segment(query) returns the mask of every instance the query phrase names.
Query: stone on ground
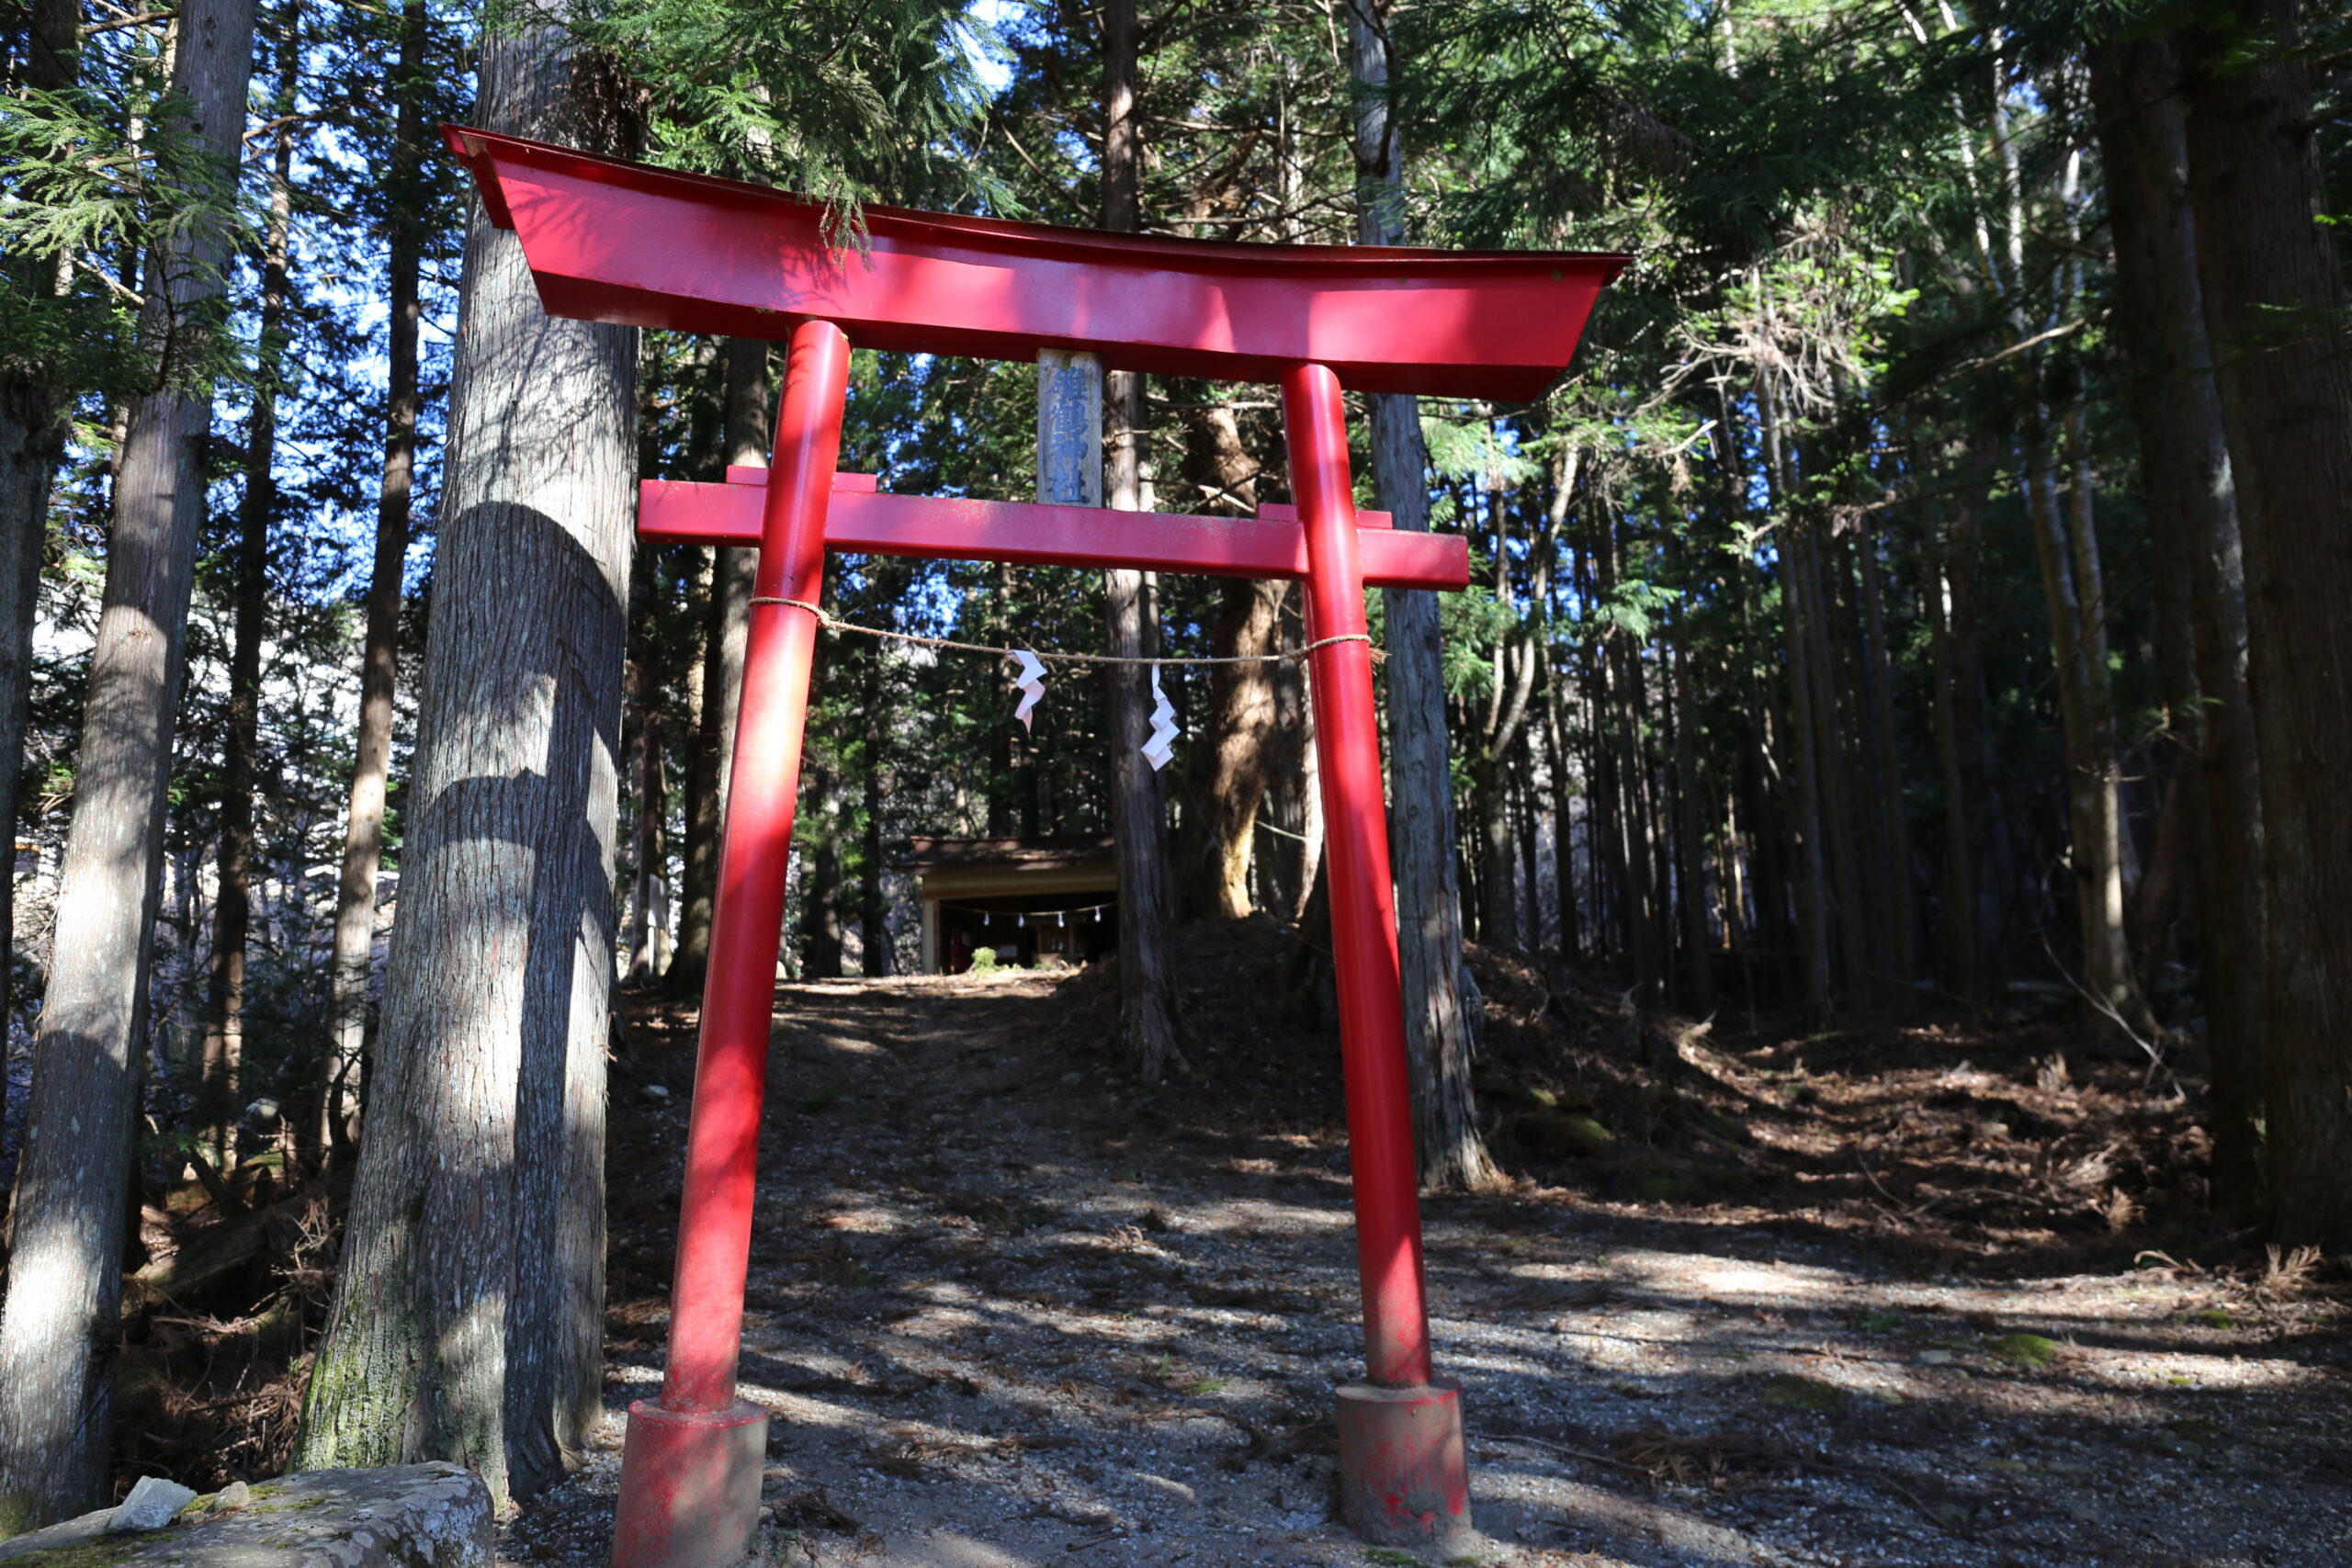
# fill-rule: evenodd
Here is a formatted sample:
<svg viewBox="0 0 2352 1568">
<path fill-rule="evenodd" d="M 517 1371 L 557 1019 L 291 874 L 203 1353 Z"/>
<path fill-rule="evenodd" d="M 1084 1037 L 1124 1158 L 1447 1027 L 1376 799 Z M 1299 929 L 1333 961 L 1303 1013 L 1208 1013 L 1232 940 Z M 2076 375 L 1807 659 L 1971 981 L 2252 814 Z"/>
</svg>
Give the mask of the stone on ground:
<svg viewBox="0 0 2352 1568">
<path fill-rule="evenodd" d="M 304 1472 L 201 1497 L 161 1478 L 142 1478 L 124 1504 L 0 1543 L 0 1557 L 28 1568 L 493 1568 L 493 1516 L 488 1491 L 474 1473 L 447 1462 Z M 144 1493 L 155 1506 L 130 1517 L 141 1521 L 161 1515 L 162 1525 L 115 1524 Z"/>
<path fill-rule="evenodd" d="M 130 1533 L 162 1529 L 199 1495 L 194 1489 L 162 1477 L 150 1475 L 140 1478 L 123 1502 L 111 1512 L 106 1527 L 107 1533 Z"/>
</svg>

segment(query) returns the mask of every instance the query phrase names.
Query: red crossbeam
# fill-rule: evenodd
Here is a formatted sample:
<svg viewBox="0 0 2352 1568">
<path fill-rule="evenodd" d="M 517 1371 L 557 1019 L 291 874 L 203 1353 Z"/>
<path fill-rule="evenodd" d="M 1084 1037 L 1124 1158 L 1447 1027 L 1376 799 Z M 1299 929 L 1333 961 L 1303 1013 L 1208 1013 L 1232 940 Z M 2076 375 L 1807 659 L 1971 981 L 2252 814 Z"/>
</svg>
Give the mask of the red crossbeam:
<svg viewBox="0 0 2352 1568">
<path fill-rule="evenodd" d="M 823 528 L 828 549 L 850 553 L 1098 567 L 1305 581 L 1308 566 L 1305 534 L 1292 507 L 1262 507 L 1257 519 L 1120 512 L 1091 507 L 877 493 L 873 476 L 842 474 L 836 479 Z M 744 546 L 759 545 L 765 490 L 759 469 L 739 468 L 726 484 L 648 480 L 640 483 L 639 537 L 650 541 Z M 1384 513 L 1357 513 L 1364 584 L 1378 587 L 1462 589 L 1468 583 L 1468 546 L 1457 536 L 1394 531 Z"/>
<path fill-rule="evenodd" d="M 707 333 L 781 340 L 803 319 L 832 321 L 859 346 L 1028 361 L 1046 347 L 1100 353 L 1107 367 L 1272 383 L 1302 361 L 1329 365 L 1348 389 L 1520 401 L 1540 398 L 1568 363 L 1600 290 L 1628 258 L 1579 253 L 1439 251 L 1396 247 L 1275 245 L 1141 236 L 867 206 L 864 250 L 835 251 L 822 234 L 824 205 L 763 187 L 607 160 L 524 139 L 449 125 L 447 143 L 474 169 L 491 222 L 518 233 L 546 308 L 554 315 Z"/>
</svg>

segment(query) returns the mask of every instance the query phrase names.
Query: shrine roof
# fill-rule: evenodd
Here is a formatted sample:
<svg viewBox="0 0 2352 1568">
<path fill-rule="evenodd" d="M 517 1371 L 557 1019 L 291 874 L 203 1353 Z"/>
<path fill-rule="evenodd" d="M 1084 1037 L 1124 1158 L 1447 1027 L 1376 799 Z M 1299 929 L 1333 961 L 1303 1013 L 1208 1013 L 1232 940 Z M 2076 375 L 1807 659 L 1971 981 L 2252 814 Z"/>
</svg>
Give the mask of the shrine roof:
<svg viewBox="0 0 2352 1568">
<path fill-rule="evenodd" d="M 551 315 L 779 341 L 808 318 L 834 321 L 857 346 L 1028 360 L 1046 348 L 1099 353 L 1110 368 L 1271 382 L 1302 361 L 1326 364 L 1352 389 L 1525 401 L 1542 395 L 1566 367 L 1599 291 L 1628 261 L 1623 255 L 1584 253 L 1261 244 L 1121 233 L 875 206 L 863 208 L 866 248 L 842 250 L 827 243 L 824 204 L 765 186 L 650 167 L 468 128 L 445 126 L 445 140 L 475 173 L 492 222 L 518 233 L 545 307 Z"/>
<path fill-rule="evenodd" d="M 893 870 L 924 870 L 999 866 L 1069 866 L 1108 861 L 1114 852 L 1114 839 L 1106 835 L 1050 835 L 1046 836 L 950 838 L 922 836 L 910 838 L 908 852 L 890 863 Z"/>
</svg>

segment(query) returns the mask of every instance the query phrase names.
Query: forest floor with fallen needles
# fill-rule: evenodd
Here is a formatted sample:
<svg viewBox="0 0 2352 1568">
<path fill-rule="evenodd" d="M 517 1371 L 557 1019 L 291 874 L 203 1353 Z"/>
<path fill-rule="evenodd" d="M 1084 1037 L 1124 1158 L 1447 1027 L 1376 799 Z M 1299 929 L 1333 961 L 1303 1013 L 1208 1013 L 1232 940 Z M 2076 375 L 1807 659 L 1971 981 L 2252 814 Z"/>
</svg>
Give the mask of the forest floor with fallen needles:
<svg viewBox="0 0 2352 1568">
<path fill-rule="evenodd" d="M 2172 1084 L 2065 1020 L 1999 1015 L 1799 1038 L 1631 1016 L 1607 990 L 1487 955 L 1478 960 L 1490 1013 L 1479 1069 L 1505 1188 L 1426 1201 L 1428 1271 L 1439 1364 L 1465 1385 L 1479 1543 L 1451 1561 L 1502 1568 L 1560 1564 L 2304 1565 L 2352 1562 L 2352 1363 L 2340 1277 L 2313 1257 L 2267 1254 L 2206 1213 L 2194 1113 Z M 1181 944 L 1195 1081 L 1145 1092 L 1103 1050 L 1116 988 L 1108 971 L 819 983 L 782 987 L 742 1367 L 743 1393 L 775 1411 L 760 1550 L 776 1568 L 1155 1563 L 1233 1568 L 1412 1561 L 1359 1544 L 1334 1521 L 1329 1390 L 1360 1366 L 1340 1086 L 1326 1006 L 1272 927 L 1199 928 Z M 695 1013 L 647 996 L 632 1000 L 615 1077 L 610 1247 L 608 1418 L 582 1474 L 504 1527 L 504 1559 L 603 1568 L 626 1402 L 658 1392 Z"/>
</svg>

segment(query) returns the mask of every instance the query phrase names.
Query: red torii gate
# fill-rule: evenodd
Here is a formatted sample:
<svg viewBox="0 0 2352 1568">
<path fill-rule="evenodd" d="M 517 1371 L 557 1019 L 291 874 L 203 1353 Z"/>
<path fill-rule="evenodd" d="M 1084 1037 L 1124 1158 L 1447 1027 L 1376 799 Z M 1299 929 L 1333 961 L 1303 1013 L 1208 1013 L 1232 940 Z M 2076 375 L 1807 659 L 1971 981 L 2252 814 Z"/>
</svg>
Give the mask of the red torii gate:
<svg viewBox="0 0 2352 1568">
<path fill-rule="evenodd" d="M 661 1398 L 630 1405 L 613 1560 L 615 1568 L 720 1568 L 743 1555 L 756 1523 L 768 1412 L 738 1397 L 736 1377 L 787 859 L 826 550 L 1159 570 L 1297 580 L 1306 585 L 1368 1376 L 1337 1390 L 1342 1514 L 1372 1540 L 1426 1543 L 1467 1529 L 1467 1482 L 1458 1383 L 1434 1375 L 1429 1345 L 1396 939 L 1364 588 L 1466 586 L 1467 545 L 1457 536 L 1396 532 L 1354 507 L 1341 389 L 1523 401 L 1539 397 L 1568 362 L 1599 291 L 1625 263 L 1614 255 L 1239 244 L 1151 238 L 869 207 L 865 254 L 828 246 L 821 206 L 764 187 L 649 168 L 471 129 L 444 128 L 448 146 L 472 168 L 492 223 L 515 231 L 550 314 L 790 344 L 770 468 L 729 470 L 727 484 L 643 483 L 640 537 L 759 547 L 693 1100 L 665 1376 Z M 1261 507 L 1254 521 L 892 495 L 836 468 L 851 345 L 1028 360 L 1046 349 L 1098 354 L 1110 368 L 1280 383 L 1295 507 Z"/>
</svg>

